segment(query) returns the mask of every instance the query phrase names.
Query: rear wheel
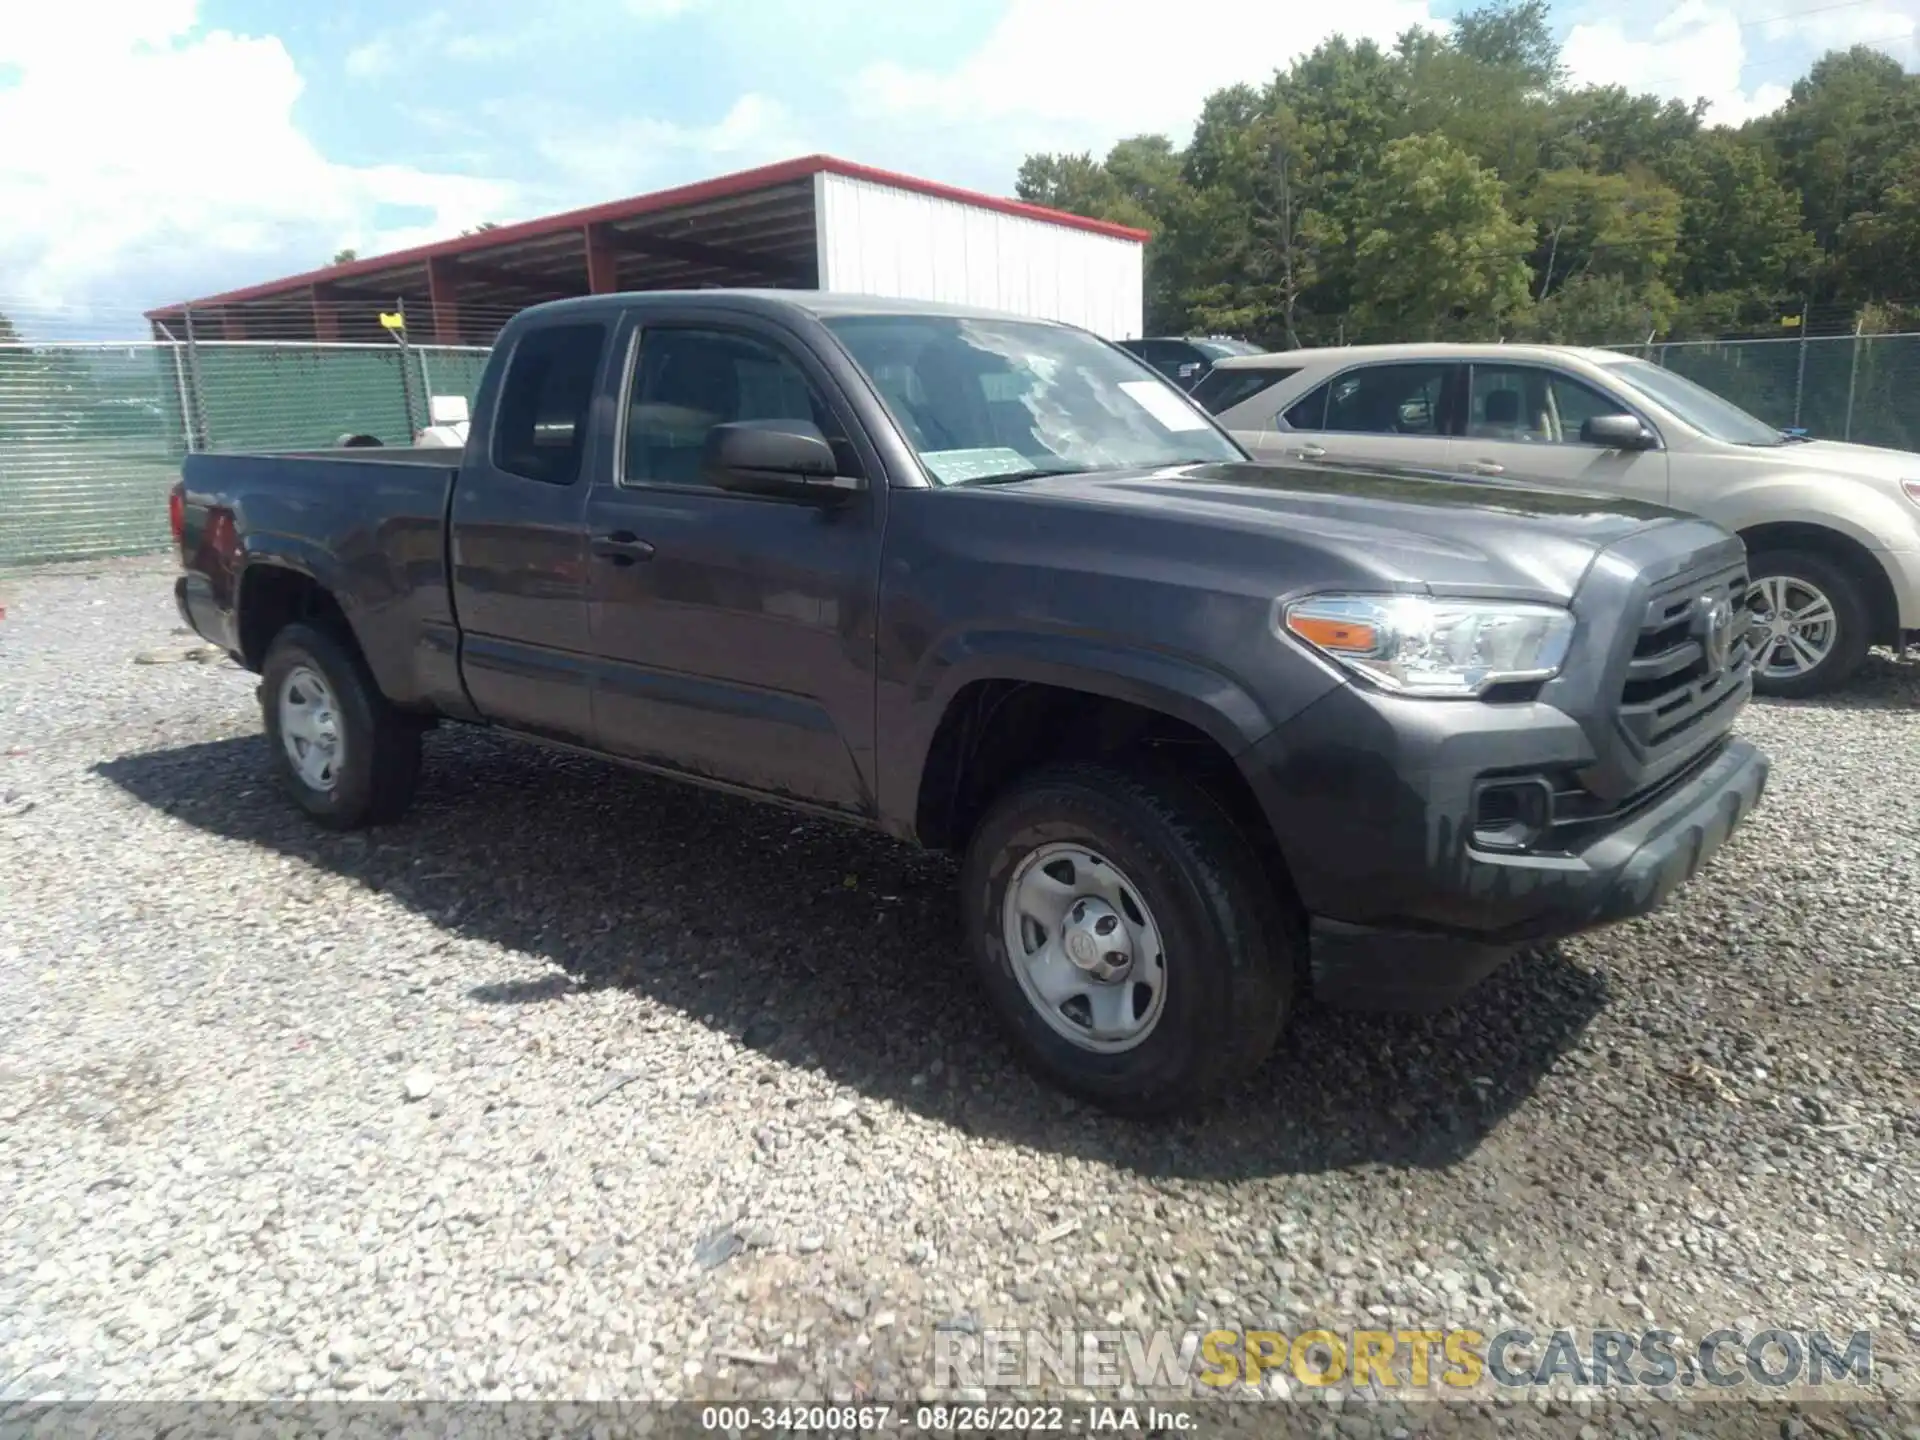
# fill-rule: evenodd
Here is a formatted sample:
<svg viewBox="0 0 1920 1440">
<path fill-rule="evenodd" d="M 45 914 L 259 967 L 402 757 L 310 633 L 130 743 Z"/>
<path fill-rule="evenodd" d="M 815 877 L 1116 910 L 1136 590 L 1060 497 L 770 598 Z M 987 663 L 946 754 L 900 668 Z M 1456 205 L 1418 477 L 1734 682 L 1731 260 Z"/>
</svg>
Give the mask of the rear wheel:
<svg viewBox="0 0 1920 1440">
<path fill-rule="evenodd" d="M 1254 852 L 1216 801 L 1180 780 L 1077 765 L 1049 767 L 1017 783 L 993 805 L 972 838 L 962 879 L 964 908 L 977 965 L 990 996 L 1028 1063 L 1060 1087 L 1117 1112 L 1148 1115 L 1203 1106 L 1246 1077 L 1269 1053 L 1289 1014 L 1301 928 L 1275 896 Z"/>
<path fill-rule="evenodd" d="M 417 785 L 421 761 L 421 727 L 388 705 L 359 655 L 329 632 L 303 624 L 290 624 L 274 637 L 263 666 L 260 697 L 273 766 L 283 788 L 312 818 L 334 829 L 353 829 L 397 818 L 410 804 Z"/>
<path fill-rule="evenodd" d="M 1868 608 L 1858 583 L 1829 557 L 1812 551 L 1768 550 L 1755 554 L 1750 563 L 1751 587 L 1749 601 L 1756 655 L 1753 672 L 1755 693 L 1765 696 L 1803 698 L 1826 693 L 1843 684 L 1863 662 L 1870 645 Z"/>
</svg>

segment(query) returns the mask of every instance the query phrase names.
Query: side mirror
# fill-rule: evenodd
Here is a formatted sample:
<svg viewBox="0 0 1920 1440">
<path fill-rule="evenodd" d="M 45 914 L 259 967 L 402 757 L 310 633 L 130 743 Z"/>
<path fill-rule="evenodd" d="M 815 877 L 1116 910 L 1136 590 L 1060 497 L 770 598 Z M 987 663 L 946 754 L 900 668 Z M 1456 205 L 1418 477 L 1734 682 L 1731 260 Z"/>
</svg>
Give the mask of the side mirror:
<svg viewBox="0 0 1920 1440">
<path fill-rule="evenodd" d="M 806 421 L 773 420 L 725 423 L 710 428 L 703 445 L 702 470 L 716 488 L 734 492 L 828 504 L 840 502 L 865 486 L 861 478 L 840 476 L 832 448 L 818 428 Z"/>
<path fill-rule="evenodd" d="M 1657 437 L 1636 417 L 1625 413 L 1592 417 L 1582 423 L 1579 437 L 1582 443 L 1611 449 L 1634 450 L 1647 450 L 1656 447 Z"/>
</svg>

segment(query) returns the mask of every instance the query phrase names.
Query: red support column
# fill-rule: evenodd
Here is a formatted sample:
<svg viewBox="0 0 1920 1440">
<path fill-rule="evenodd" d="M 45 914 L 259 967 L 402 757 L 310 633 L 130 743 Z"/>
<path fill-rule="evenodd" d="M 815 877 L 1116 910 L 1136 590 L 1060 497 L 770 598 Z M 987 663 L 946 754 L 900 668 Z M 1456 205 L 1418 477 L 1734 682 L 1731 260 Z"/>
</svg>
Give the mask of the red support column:
<svg viewBox="0 0 1920 1440">
<path fill-rule="evenodd" d="M 435 339 L 440 344 L 459 344 L 460 329 L 455 277 L 451 263 L 442 257 L 428 257 L 427 266 L 430 304 L 432 309 Z"/>
<path fill-rule="evenodd" d="M 596 294 L 614 293 L 618 291 L 617 263 L 618 253 L 609 242 L 603 227 L 589 224 L 584 230 L 584 237 L 589 293 Z"/>
<path fill-rule="evenodd" d="M 323 287 L 317 284 L 310 287 L 310 301 L 312 312 L 315 340 L 324 343 L 338 342 L 340 338 L 340 325 L 339 302 Z"/>
</svg>

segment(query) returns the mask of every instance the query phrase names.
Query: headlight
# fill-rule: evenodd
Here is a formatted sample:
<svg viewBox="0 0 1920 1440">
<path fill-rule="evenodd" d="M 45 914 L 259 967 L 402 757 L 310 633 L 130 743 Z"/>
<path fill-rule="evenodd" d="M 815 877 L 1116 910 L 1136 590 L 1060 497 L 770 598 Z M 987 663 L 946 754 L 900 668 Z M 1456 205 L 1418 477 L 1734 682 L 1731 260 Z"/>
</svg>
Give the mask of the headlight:
<svg viewBox="0 0 1920 1440">
<path fill-rule="evenodd" d="M 1282 625 L 1295 637 L 1389 691 L 1412 696 L 1472 698 L 1497 684 L 1547 680 L 1560 673 L 1574 632 L 1574 617 L 1565 608 L 1522 602 L 1434 599 L 1414 595 L 1320 595 L 1285 605 Z"/>
<path fill-rule="evenodd" d="M 1908 498 L 1920 505 L 1920 480 L 1914 479 L 1907 479 L 1901 481 L 1902 487 Z"/>
</svg>

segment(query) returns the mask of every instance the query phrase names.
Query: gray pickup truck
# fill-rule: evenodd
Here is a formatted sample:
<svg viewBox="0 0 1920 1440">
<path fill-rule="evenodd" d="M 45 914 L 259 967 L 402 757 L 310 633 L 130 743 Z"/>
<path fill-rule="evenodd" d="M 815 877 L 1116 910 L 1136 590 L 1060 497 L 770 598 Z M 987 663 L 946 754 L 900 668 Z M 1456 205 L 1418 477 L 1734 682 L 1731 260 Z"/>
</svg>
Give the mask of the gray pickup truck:
<svg viewBox="0 0 1920 1440">
<path fill-rule="evenodd" d="M 1647 913 L 1702 867 L 1761 797 L 1769 766 L 1732 728 L 1752 688 L 1743 545 L 1716 525 L 1653 505 L 1327 465 L 1261 466 L 1147 364 L 1071 326 L 939 307 L 805 292 L 606 295 L 537 306 L 505 327 L 479 389 L 465 451 L 363 448 L 306 455 L 191 455 L 172 498 L 180 608 L 194 628 L 257 673 L 269 749 L 286 791 L 320 823 L 348 828 L 401 816 L 420 776 L 423 731 L 445 720 L 477 724 L 959 852 L 965 941 L 1021 1053 L 1057 1083 L 1108 1107 L 1142 1113 L 1205 1102 L 1265 1057 L 1302 993 L 1405 1006 L 1451 1001 L 1524 946 Z"/>
</svg>

